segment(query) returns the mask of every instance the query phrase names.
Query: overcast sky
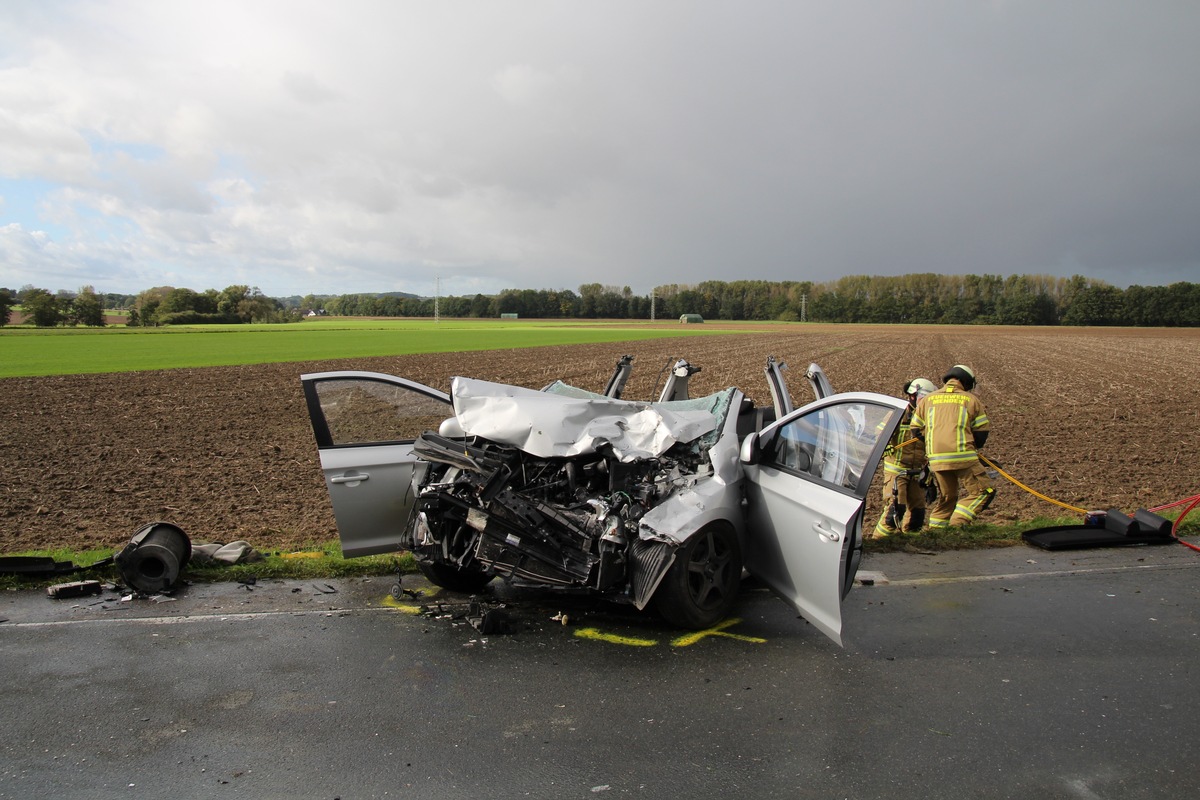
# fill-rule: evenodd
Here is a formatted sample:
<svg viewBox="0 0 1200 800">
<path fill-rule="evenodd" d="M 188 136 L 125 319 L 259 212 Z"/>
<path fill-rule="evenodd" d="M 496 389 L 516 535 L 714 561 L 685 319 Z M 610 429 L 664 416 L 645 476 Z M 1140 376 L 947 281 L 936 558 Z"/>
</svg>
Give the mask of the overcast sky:
<svg viewBox="0 0 1200 800">
<path fill-rule="evenodd" d="M 4 0 L 0 5 L 0 286 L 132 293 L 161 284 L 202 290 L 246 283 L 272 295 L 393 291 L 452 294 L 492 293 L 504 288 L 573 289 L 593 281 L 648 294 L 653 285 L 717 279 L 814 280 L 911 272 L 1082 275 L 1123 286 L 1200 280 L 1200 2 L 1007 0 L 934 2 L 619 0 L 556 2 L 161 0 Z"/>
</svg>

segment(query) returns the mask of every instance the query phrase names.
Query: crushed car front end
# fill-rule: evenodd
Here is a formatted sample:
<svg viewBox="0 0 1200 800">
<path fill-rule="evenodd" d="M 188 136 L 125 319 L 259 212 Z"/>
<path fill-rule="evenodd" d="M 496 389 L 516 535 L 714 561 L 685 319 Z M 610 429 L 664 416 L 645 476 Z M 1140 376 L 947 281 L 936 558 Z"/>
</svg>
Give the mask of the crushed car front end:
<svg viewBox="0 0 1200 800">
<path fill-rule="evenodd" d="M 582 588 L 643 609 L 656 593 L 687 541 L 708 527 L 721 525 L 735 538 L 739 578 L 741 522 L 736 410 L 742 402 L 741 391 L 730 389 L 702 398 L 654 404 L 619 400 L 556 383 L 540 392 L 456 377 L 452 388 L 458 437 L 429 432 L 418 438 L 413 452 L 432 465 L 423 478 L 407 543 L 428 577 L 442 584 L 470 590 L 496 574 L 518 585 Z M 722 597 L 736 591 L 736 578 L 717 590 Z"/>
</svg>

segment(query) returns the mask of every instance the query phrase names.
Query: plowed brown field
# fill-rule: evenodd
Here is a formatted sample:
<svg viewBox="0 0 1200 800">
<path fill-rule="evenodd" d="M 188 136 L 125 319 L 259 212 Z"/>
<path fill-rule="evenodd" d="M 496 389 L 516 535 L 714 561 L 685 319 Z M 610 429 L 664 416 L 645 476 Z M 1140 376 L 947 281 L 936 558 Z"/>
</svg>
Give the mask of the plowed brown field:
<svg viewBox="0 0 1200 800">
<path fill-rule="evenodd" d="M 777 326 L 766 332 L 665 341 L 133 373 L 0 380 L 0 553 L 56 547 L 121 546 L 145 521 L 170 520 L 199 542 L 246 540 L 259 549 L 299 547 L 336 538 L 336 528 L 320 470 L 298 379 L 303 372 L 359 368 L 399 375 L 445 390 L 456 374 L 539 387 L 557 378 L 600 392 L 617 358 L 627 352 L 637 357 L 626 397 L 649 398 L 668 359 L 684 356 L 704 369 L 691 380 L 694 395 L 737 384 L 762 404 L 770 401 L 761 369 L 769 353 L 791 364 L 790 388 L 798 406 L 811 397 L 801 373 L 810 361 L 820 363 L 838 390 L 860 389 L 896 394 L 910 377 L 938 378 L 954 362 L 975 367 L 994 430 L 984 452 L 1027 485 L 1068 504 L 1089 508 L 1153 507 L 1200 491 L 1200 398 L 1197 394 L 1200 330 L 861 326 Z M 998 521 L 1067 513 L 1001 481 L 999 498 L 986 515 Z"/>
</svg>

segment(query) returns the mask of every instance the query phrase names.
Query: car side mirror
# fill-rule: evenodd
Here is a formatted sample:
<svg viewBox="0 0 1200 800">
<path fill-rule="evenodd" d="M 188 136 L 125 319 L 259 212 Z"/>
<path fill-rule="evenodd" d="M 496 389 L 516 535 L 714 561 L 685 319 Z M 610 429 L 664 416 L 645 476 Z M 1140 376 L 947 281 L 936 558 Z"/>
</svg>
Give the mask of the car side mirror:
<svg viewBox="0 0 1200 800">
<path fill-rule="evenodd" d="M 761 455 L 760 442 L 758 433 L 751 433 L 746 436 L 741 445 L 740 454 L 740 461 L 744 464 L 749 465 L 753 465 L 759 462 Z"/>
</svg>

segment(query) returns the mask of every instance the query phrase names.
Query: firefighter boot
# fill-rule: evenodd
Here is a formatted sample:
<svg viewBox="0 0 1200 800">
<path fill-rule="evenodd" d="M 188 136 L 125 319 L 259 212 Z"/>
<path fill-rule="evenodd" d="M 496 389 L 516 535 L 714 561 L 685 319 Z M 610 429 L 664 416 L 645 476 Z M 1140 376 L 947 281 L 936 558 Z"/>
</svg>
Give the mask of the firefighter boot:
<svg viewBox="0 0 1200 800">
<path fill-rule="evenodd" d="M 899 522 L 903 515 L 903 507 L 899 507 L 899 514 L 897 505 L 893 502 L 887 508 L 881 516 L 875 528 L 873 535 L 874 538 L 884 538 L 894 533 L 898 533 L 900 529 Z"/>
<path fill-rule="evenodd" d="M 905 528 L 905 532 L 910 533 L 914 533 L 918 532 L 923 528 L 925 520 L 925 508 L 917 509 L 911 509 L 909 521 Z"/>
</svg>

